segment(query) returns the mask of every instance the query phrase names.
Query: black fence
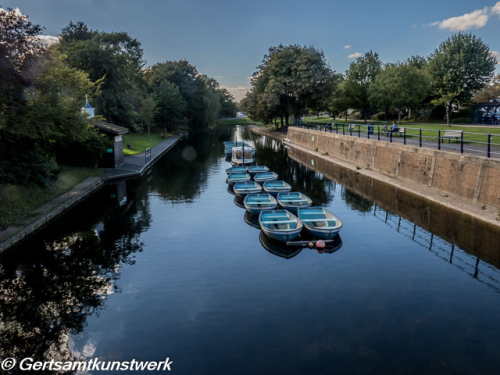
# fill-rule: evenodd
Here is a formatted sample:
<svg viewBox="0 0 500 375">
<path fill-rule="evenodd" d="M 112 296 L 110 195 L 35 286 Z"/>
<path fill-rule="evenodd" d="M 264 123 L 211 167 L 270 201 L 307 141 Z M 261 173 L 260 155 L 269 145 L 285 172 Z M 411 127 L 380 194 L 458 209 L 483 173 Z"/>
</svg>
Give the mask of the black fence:
<svg viewBox="0 0 500 375">
<path fill-rule="evenodd" d="M 385 125 L 337 123 L 299 123 L 291 126 L 351 136 L 360 137 L 382 141 L 396 142 L 414 146 L 435 148 L 442 150 L 479 155 L 489 157 L 500 158 L 500 134 L 480 133 L 465 132 L 454 129 L 446 130 L 426 129 L 411 127 L 400 127 L 394 130 L 389 126 Z"/>
<path fill-rule="evenodd" d="M 147 164 L 152 159 L 151 148 L 147 148 L 145 151 L 144 156 L 145 154 L 145 164 Z"/>
</svg>

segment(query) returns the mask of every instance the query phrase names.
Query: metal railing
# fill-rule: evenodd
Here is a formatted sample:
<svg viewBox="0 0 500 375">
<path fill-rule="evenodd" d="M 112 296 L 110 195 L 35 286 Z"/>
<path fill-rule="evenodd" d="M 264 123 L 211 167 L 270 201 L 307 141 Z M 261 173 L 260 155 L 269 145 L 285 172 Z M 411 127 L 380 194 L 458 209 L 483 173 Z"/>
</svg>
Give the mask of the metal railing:
<svg viewBox="0 0 500 375">
<path fill-rule="evenodd" d="M 485 156 L 489 158 L 500 158 L 500 134 L 466 132 L 453 129 L 448 130 L 444 129 L 427 129 L 412 127 L 404 127 L 400 126 L 397 131 L 391 131 L 390 126 L 369 124 L 335 123 L 298 123 L 291 126 L 339 134 L 366 138 L 381 141 L 398 142 L 407 145 L 412 145 L 420 147 L 438 148 L 437 149 Z"/>
<path fill-rule="evenodd" d="M 150 160 L 151 162 L 152 157 L 151 152 L 151 148 L 147 148 L 145 151 L 145 164 L 147 164 Z"/>
</svg>

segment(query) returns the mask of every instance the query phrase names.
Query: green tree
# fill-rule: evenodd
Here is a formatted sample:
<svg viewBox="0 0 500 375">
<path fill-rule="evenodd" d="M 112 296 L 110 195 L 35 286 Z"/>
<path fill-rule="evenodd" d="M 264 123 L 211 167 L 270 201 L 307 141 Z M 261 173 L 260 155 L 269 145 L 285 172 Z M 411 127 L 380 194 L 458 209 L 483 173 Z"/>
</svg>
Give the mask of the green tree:
<svg viewBox="0 0 500 375">
<path fill-rule="evenodd" d="M 224 88 L 219 88 L 220 98 L 220 108 L 218 117 L 222 118 L 223 117 L 229 118 L 230 117 L 235 117 L 237 110 L 237 106 L 234 98 L 232 94 L 228 92 L 228 90 Z"/>
<path fill-rule="evenodd" d="M 165 80 L 160 82 L 155 86 L 153 88 L 153 94 L 157 104 L 157 109 L 154 118 L 155 124 L 170 131 L 176 129 L 178 125 L 183 125 L 187 109 L 187 104 L 180 92 L 178 87 L 173 83 Z"/>
<path fill-rule="evenodd" d="M 68 57 L 69 64 L 73 67 L 87 72 L 91 80 L 95 81 L 104 78 L 100 93 L 94 99 L 94 103 L 97 113 L 103 116 L 109 121 L 123 126 L 132 127 L 138 118 L 138 112 L 145 95 L 145 86 L 143 81 L 141 71 L 144 65 L 143 52 L 140 42 L 123 32 L 115 32 L 107 33 L 89 29 L 83 22 L 71 23 L 62 29 L 61 40 L 61 49 Z"/>
<path fill-rule="evenodd" d="M 365 120 L 365 123 L 372 109 L 368 93 L 370 85 L 374 82 L 375 78 L 380 72 L 382 68 L 382 64 L 377 53 L 370 51 L 363 56 L 359 57 L 353 62 L 350 65 L 346 73 L 346 78 L 342 88 L 345 99 L 349 106 L 362 112 Z"/>
<path fill-rule="evenodd" d="M 374 81 L 368 89 L 369 99 L 373 106 L 385 110 L 387 116 L 388 107 L 396 108 L 400 117 L 402 109 L 409 109 L 414 108 L 420 104 L 422 100 L 426 98 L 429 92 L 430 82 L 430 78 L 427 72 L 409 64 L 393 64 L 385 67 L 376 77 Z"/>
<path fill-rule="evenodd" d="M 465 33 L 459 33 L 453 35 L 440 44 L 440 45 L 430 57 L 428 68 L 433 78 L 432 86 L 435 98 L 434 103 L 438 102 L 446 106 L 447 118 L 447 124 L 450 125 L 450 114 L 453 103 L 464 104 L 470 101 L 474 92 L 485 87 L 492 77 L 497 63 L 495 56 L 491 53 L 488 46 L 479 38 L 471 34 Z"/>
<path fill-rule="evenodd" d="M 186 115 L 189 126 L 199 128 L 203 128 L 208 126 L 207 120 L 205 96 L 207 92 L 204 80 L 200 76 L 196 68 L 184 59 L 179 61 L 167 61 L 163 63 L 159 63 L 154 65 L 146 71 L 145 76 L 149 83 L 154 87 L 165 81 L 172 83 L 177 87 L 187 106 Z"/>
<path fill-rule="evenodd" d="M 330 82 L 334 73 L 326 62 L 323 52 L 311 47 L 294 45 L 286 46 L 280 45 L 276 47 L 271 47 L 252 79 L 252 91 L 256 94 L 255 102 L 261 109 L 256 110 L 259 114 L 258 119 L 265 121 L 278 117 L 285 118 L 285 122 L 288 126 L 288 118 L 292 113 L 297 119 L 303 113 L 307 112 L 308 107 L 328 98 L 331 92 Z"/>
<path fill-rule="evenodd" d="M 474 92 L 472 100 L 475 103 L 481 103 L 488 102 L 491 100 L 500 100 L 500 73 L 492 79 L 491 83 L 482 89 Z"/>
</svg>

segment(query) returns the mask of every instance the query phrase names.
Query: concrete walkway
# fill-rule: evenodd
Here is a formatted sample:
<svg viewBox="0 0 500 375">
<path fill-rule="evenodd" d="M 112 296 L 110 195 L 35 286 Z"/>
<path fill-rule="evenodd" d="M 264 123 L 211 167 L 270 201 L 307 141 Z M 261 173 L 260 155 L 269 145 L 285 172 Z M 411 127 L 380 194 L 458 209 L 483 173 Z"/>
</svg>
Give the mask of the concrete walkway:
<svg viewBox="0 0 500 375">
<path fill-rule="evenodd" d="M 185 134 L 182 134 L 171 137 L 151 148 L 151 158 L 148 162 L 145 158 L 145 153 L 134 155 L 124 156 L 125 163 L 114 169 L 106 169 L 103 176 L 107 181 L 112 180 L 140 176 L 155 163 L 155 161 L 179 142 Z"/>
<path fill-rule="evenodd" d="M 151 149 L 151 159 L 146 163 L 144 153 L 125 157 L 125 163 L 116 169 L 105 169 L 102 175 L 88 178 L 81 183 L 75 186 L 69 191 L 39 207 L 31 213 L 29 218 L 24 221 L 22 225 L 12 225 L 0 231 L 0 253 L 1 253 L 39 230 L 52 221 L 97 191 L 108 181 L 141 176 L 149 168 L 163 155 L 174 146 L 183 138 L 184 134 L 171 137 L 158 144 Z"/>
</svg>

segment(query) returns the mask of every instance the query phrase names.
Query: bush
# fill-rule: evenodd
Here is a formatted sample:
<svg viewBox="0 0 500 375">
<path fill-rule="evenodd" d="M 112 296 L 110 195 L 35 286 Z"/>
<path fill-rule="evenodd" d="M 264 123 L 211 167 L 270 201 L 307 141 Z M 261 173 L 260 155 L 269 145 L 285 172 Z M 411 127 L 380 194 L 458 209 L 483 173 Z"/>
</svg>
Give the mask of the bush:
<svg viewBox="0 0 500 375">
<path fill-rule="evenodd" d="M 14 150 L 8 154 L 8 159 L 6 158 L 0 161 L 0 168 L 5 174 L 4 182 L 15 184 L 45 187 L 49 186 L 56 176 L 59 171 L 55 160 L 52 156 L 37 153 L 33 151 L 20 151 L 21 149 L 17 150 Z"/>
<path fill-rule="evenodd" d="M 365 119 L 364 118 L 363 114 L 359 111 L 358 111 L 351 113 L 349 116 L 349 118 L 357 120 L 361 119 Z"/>
<path fill-rule="evenodd" d="M 467 123 L 472 123 L 472 121 L 471 117 L 458 117 L 460 118 L 455 118 L 450 121 L 451 123 L 456 124 L 464 123 L 469 124 Z"/>
<path fill-rule="evenodd" d="M 438 120 L 443 121 L 446 117 L 446 108 L 443 106 L 437 106 L 433 108 L 429 116 L 429 120 Z"/>
<path fill-rule="evenodd" d="M 71 166 L 96 167 L 104 152 L 107 147 L 111 147 L 111 140 L 91 130 L 85 132 L 80 138 L 68 140 L 63 143 L 58 145 L 56 149 L 56 156 L 59 163 Z"/>
<path fill-rule="evenodd" d="M 428 109 L 422 109 L 417 112 L 417 120 L 422 121 L 427 121 L 431 118 L 430 117 L 432 111 Z"/>
<path fill-rule="evenodd" d="M 451 120 L 456 119 L 461 119 L 468 118 L 468 120 L 464 121 L 460 121 L 463 122 L 470 123 L 472 120 L 473 113 L 473 109 L 471 108 L 463 108 L 456 112 L 452 112 L 450 115 L 450 118 Z"/>
<path fill-rule="evenodd" d="M 379 112 L 375 114 L 370 118 L 373 120 L 384 121 L 386 118 L 386 113 L 384 112 Z"/>
</svg>

